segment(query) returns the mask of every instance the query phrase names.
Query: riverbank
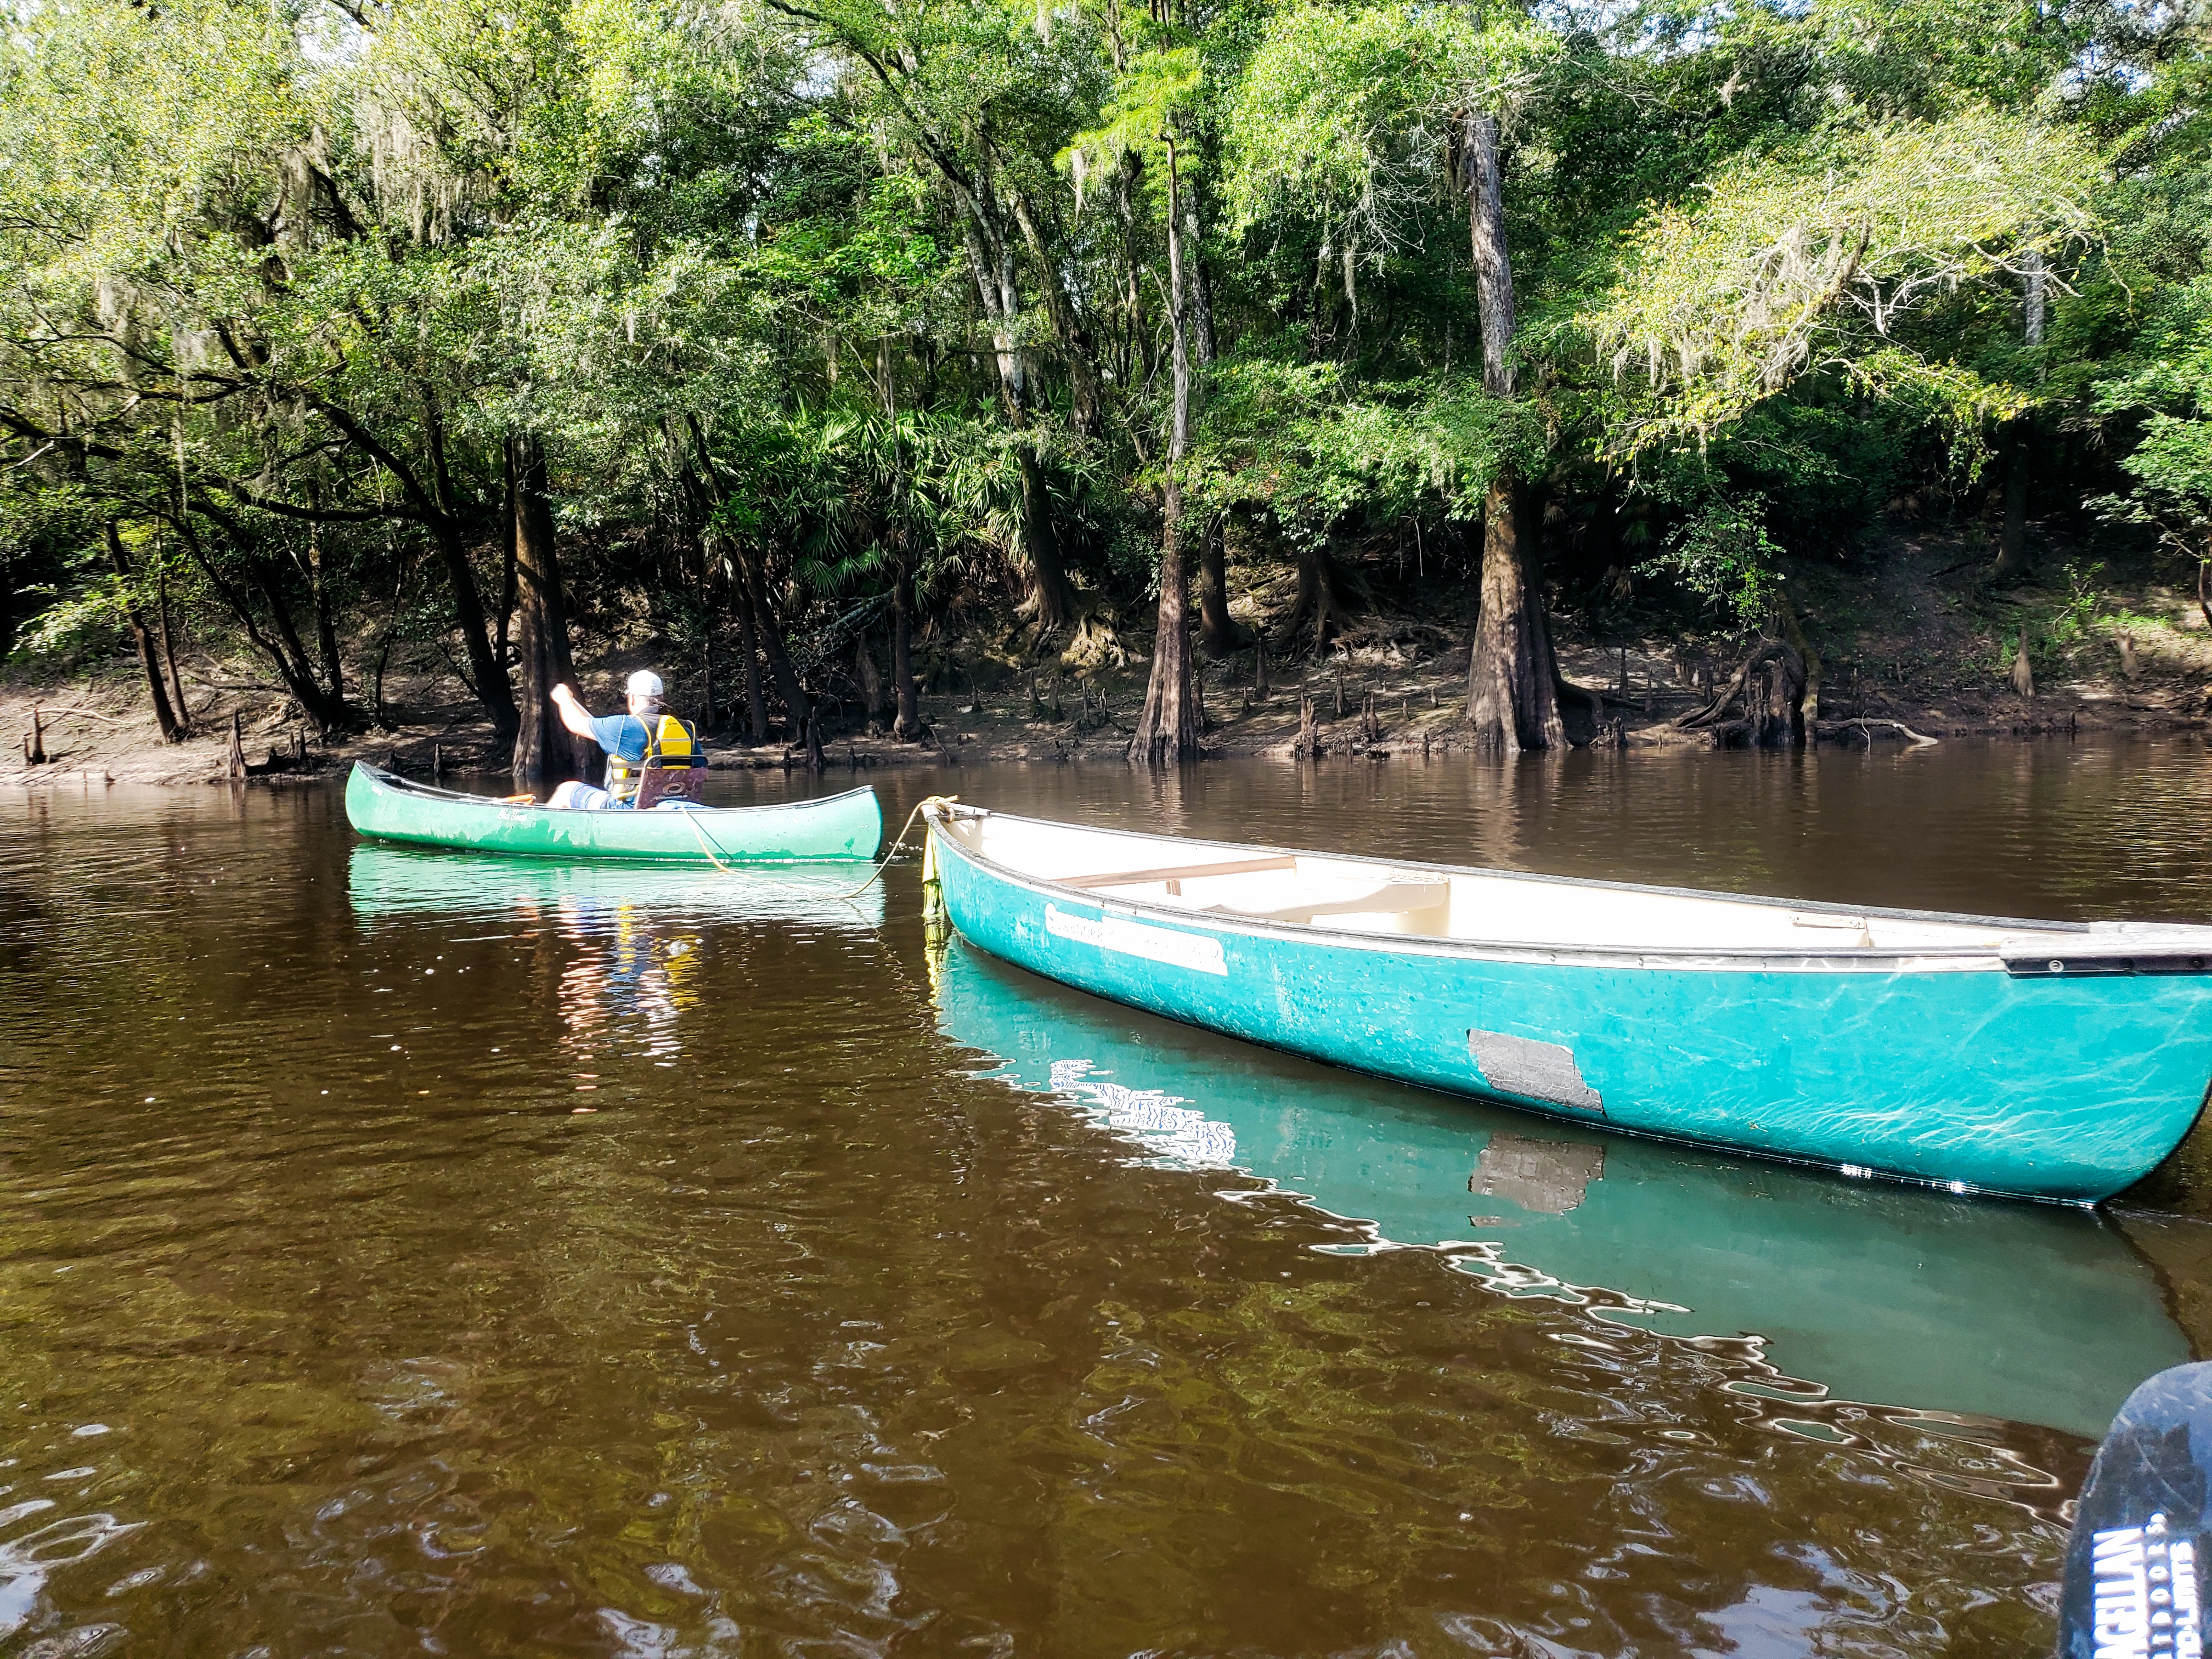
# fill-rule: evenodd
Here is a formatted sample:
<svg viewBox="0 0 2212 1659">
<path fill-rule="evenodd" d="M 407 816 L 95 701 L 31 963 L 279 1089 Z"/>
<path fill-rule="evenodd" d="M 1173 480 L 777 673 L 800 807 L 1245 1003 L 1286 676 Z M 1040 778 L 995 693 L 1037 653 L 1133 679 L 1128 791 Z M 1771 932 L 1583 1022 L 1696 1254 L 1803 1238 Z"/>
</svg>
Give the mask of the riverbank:
<svg viewBox="0 0 2212 1659">
<path fill-rule="evenodd" d="M 1971 549 L 1953 537 L 1896 544 L 1871 587 L 1857 574 L 1813 568 L 1792 570 L 1794 605 L 1814 663 L 1808 707 L 1814 740 L 1860 743 L 2202 728 L 2212 716 L 2212 641 L 2191 592 L 2149 579 L 2110 580 L 2101 567 L 2053 557 L 2035 580 L 1998 589 L 1984 581 Z M 186 679 L 194 735 L 177 745 L 161 741 L 131 659 L 118 657 L 65 683 L 26 679 L 0 686 L 0 784 L 33 787 L 96 782 L 195 783 L 228 776 L 234 714 L 248 767 L 270 783 L 319 775 L 362 758 L 417 775 L 503 774 L 506 762 L 475 704 L 448 673 L 386 684 L 383 726 L 326 739 L 307 731 L 281 688 L 258 682 L 251 665 L 205 659 Z M 1464 686 L 1470 592 L 1433 592 L 1418 611 L 1380 584 L 1322 655 L 1280 660 L 1249 647 L 1202 666 L 1209 757 L 1437 754 L 1465 750 Z M 825 725 L 824 764 L 843 768 L 1112 759 L 1121 755 L 1143 697 L 1148 665 L 1139 640 L 1089 653 L 1080 669 L 1064 659 L 1026 659 L 1014 639 L 977 635 L 939 642 L 921 705 L 928 732 L 921 743 L 893 743 L 855 700 L 830 705 Z M 1714 732 L 1679 724 L 1728 686 L 1747 653 L 1741 637 L 1597 629 L 1570 615 L 1557 626 L 1561 672 L 1597 701 L 1567 704 L 1577 739 L 1626 748 L 1713 745 Z M 704 701 L 704 675 L 673 673 L 667 655 L 646 641 L 609 654 L 579 673 L 587 700 L 611 707 L 628 670 L 648 663 L 667 674 L 678 707 Z M 750 747 L 723 735 L 712 744 L 716 768 L 803 766 L 803 752 L 783 741 Z M 1260 634 L 1276 623 L 1269 572 L 1240 572 L 1238 621 Z M 2010 684 L 2021 636 L 2028 640 L 2033 696 Z"/>
</svg>

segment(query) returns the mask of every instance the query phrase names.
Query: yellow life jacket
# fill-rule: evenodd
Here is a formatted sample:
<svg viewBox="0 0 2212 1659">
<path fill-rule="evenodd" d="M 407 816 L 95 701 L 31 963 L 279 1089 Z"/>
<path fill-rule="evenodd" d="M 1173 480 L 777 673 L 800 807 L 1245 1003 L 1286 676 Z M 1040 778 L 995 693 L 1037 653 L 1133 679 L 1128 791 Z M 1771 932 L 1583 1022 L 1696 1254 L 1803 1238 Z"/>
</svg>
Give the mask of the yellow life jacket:
<svg viewBox="0 0 2212 1659">
<path fill-rule="evenodd" d="M 647 725 L 648 744 L 643 758 L 635 764 L 610 755 L 605 787 L 617 802 L 635 799 L 645 769 L 654 763 L 667 769 L 687 769 L 705 765 L 705 757 L 699 746 L 696 728 L 665 711 Z"/>
</svg>

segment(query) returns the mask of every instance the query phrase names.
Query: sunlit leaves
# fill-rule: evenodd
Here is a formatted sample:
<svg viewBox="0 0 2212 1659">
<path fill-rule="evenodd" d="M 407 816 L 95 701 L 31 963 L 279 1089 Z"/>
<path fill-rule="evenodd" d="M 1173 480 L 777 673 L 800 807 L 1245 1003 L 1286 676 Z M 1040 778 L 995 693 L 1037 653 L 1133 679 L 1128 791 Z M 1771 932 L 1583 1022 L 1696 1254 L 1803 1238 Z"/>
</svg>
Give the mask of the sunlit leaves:
<svg viewBox="0 0 2212 1659">
<path fill-rule="evenodd" d="M 1384 5 L 1360 10 L 1303 4 L 1274 16 L 1229 102 L 1225 123 L 1232 205 L 1240 222 L 1249 226 L 1276 210 L 1310 214 L 1382 247 L 1397 242 L 1409 202 L 1435 188 L 1444 164 L 1449 126 L 1471 109 L 1498 110 L 1563 49 L 1558 37 L 1510 12 L 1484 21 L 1460 6 Z"/>
<path fill-rule="evenodd" d="M 2169 293 L 2130 372 L 2116 376 L 2100 390 L 2099 410 L 2108 416 L 2135 416 L 2142 422 L 2140 441 L 2120 465 L 2136 482 L 2128 495 L 2104 502 L 2109 512 L 2158 526 L 2170 544 L 2201 560 L 2212 557 L 2212 276 L 2202 276 Z"/>
<path fill-rule="evenodd" d="M 1200 52 L 1194 46 L 1151 51 L 1140 56 L 1117 83 L 1095 125 L 1077 134 L 1060 158 L 1072 175 L 1080 206 L 1086 177 L 1116 168 L 1126 154 L 1146 160 L 1159 155 L 1176 140 L 1176 129 L 1200 96 L 1204 73 Z M 1190 161 L 1178 156 L 1178 164 L 1188 170 Z"/>
<path fill-rule="evenodd" d="M 1791 159 L 1765 158 L 1729 168 L 1686 204 L 1655 209 L 1622 249 L 1619 280 L 1586 325 L 1616 376 L 1639 380 L 1652 396 L 1613 440 L 1626 451 L 1660 442 L 1707 436 L 1813 368 L 1856 374 L 1874 390 L 1907 389 L 1963 415 L 2005 413 L 2001 392 L 1979 391 L 1957 365 L 1923 364 L 1899 345 L 1899 325 L 1929 295 L 2020 271 L 2030 252 L 2051 258 L 2094 236 L 2100 162 L 2077 137 L 2018 116 L 1978 108 L 1939 122 L 1882 125 Z"/>
<path fill-rule="evenodd" d="M 1402 384 L 1357 383 L 1338 365 L 1247 358 L 1221 365 L 1194 455 L 1192 499 L 1212 509 L 1265 513 L 1286 527 L 1317 532 L 1358 514 L 1384 520 L 1427 511 L 1456 518 L 1474 514 L 1493 477 L 1540 463 L 1545 436 L 1526 406 L 1488 398 L 1472 379 L 1454 374 Z"/>
</svg>

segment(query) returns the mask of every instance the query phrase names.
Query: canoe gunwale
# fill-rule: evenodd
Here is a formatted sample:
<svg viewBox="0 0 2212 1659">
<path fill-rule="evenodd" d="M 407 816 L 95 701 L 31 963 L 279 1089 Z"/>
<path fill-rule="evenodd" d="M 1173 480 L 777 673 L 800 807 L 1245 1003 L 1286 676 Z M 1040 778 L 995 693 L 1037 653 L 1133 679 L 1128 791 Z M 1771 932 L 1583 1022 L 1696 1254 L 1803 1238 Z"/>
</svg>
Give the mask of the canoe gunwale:
<svg viewBox="0 0 2212 1659">
<path fill-rule="evenodd" d="M 1139 899 L 1115 897 L 1018 869 L 963 845 L 948 832 L 944 841 L 966 861 L 1036 894 L 1176 927 L 1285 940 L 1305 940 L 1394 954 L 1615 969 L 1816 973 L 2006 972 L 2016 978 L 2054 980 L 2077 976 L 2047 967 L 2048 945 L 2009 949 L 1998 945 L 1778 949 L 1770 946 L 1627 945 L 1457 939 L 1433 935 L 1382 933 L 1256 918 L 1221 911 L 1198 912 Z M 1098 835 L 1237 854 L 1264 854 L 1371 866 L 1379 869 L 1492 878 L 1643 896 L 1745 904 L 1784 911 L 2074 935 L 2065 949 L 2081 963 L 2081 975 L 2104 977 L 2139 971 L 2121 963 L 2142 960 L 2143 974 L 2212 975 L 2212 966 L 2172 966 L 2173 954 L 2150 947 L 2142 937 L 2102 933 L 2089 922 L 2045 921 L 1792 899 L 1305 850 L 1258 843 L 1230 843 L 1101 830 Z M 1073 827 L 964 805 L 927 808 L 932 818 L 992 818 L 1057 830 Z"/>
</svg>

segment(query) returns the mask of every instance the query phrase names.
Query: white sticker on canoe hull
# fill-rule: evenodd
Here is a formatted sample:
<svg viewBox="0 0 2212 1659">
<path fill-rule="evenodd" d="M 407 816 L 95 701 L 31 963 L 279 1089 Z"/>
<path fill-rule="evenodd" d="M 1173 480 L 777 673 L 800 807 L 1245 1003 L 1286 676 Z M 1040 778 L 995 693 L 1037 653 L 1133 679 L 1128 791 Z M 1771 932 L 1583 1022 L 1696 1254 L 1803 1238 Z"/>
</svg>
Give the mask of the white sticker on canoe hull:
<svg viewBox="0 0 2212 1659">
<path fill-rule="evenodd" d="M 1109 915 L 1095 919 L 1064 912 L 1048 902 L 1045 916 L 1047 933 L 1113 952 L 1224 976 L 1227 971 L 1221 942 L 1217 938 L 1143 925 L 1127 919 Z"/>
</svg>

